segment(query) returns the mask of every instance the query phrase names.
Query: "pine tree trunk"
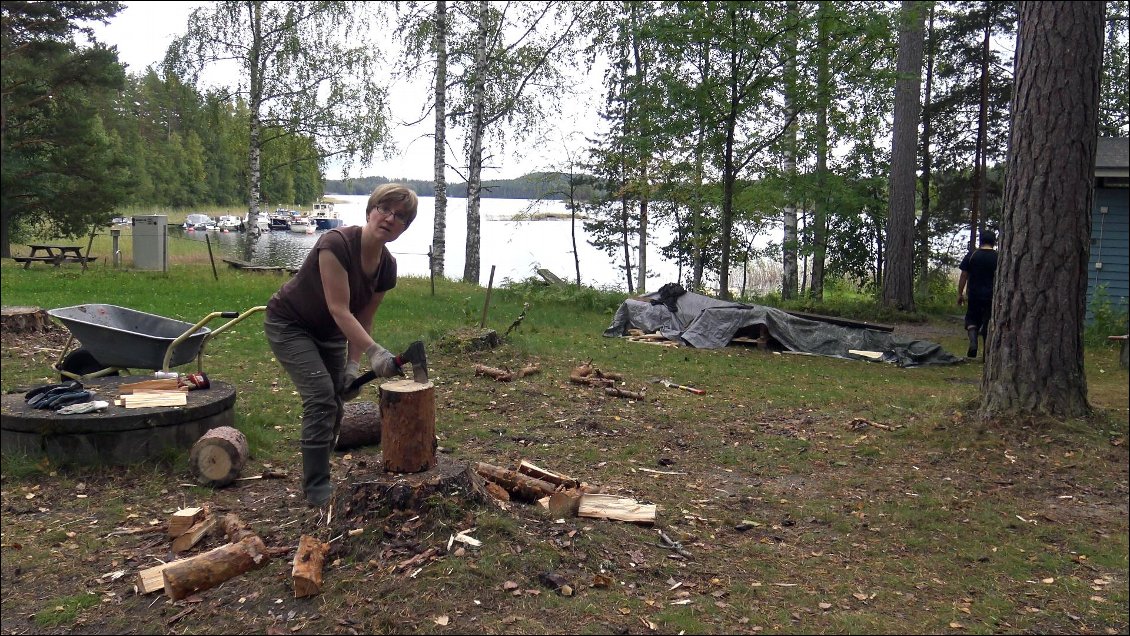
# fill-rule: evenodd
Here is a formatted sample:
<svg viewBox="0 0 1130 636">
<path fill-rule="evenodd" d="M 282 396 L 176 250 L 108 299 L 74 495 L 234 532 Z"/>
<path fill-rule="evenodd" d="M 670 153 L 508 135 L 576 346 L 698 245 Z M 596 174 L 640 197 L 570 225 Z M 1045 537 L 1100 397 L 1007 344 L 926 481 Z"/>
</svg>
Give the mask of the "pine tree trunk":
<svg viewBox="0 0 1130 636">
<path fill-rule="evenodd" d="M 1047 2 L 1021 2 L 1018 32 L 1015 89 L 999 258 L 982 389 L 981 416 L 992 418 L 1021 415 L 1076 417 L 1089 414 L 1082 334 L 1085 306 L 1101 68 L 1104 6 L 1102 2 Z"/>
<path fill-rule="evenodd" d="M 892 143 L 889 212 L 888 217 L 885 274 L 883 280 L 883 302 L 885 306 L 905 311 L 914 311 L 913 283 L 914 263 L 913 259 L 916 186 L 915 170 L 917 163 L 917 131 L 920 118 L 920 89 L 923 52 L 923 32 L 924 6 L 913 0 L 903 0 L 901 5 Z"/>
<path fill-rule="evenodd" d="M 447 52 L 446 33 L 447 29 L 446 0 L 437 0 L 435 10 L 435 38 L 434 42 L 436 61 L 435 93 L 434 188 L 434 218 L 431 266 L 436 277 L 443 277 L 445 269 L 445 248 L 447 199 L 445 169 L 446 145 L 446 102 Z"/>
<path fill-rule="evenodd" d="M 824 186 L 828 170 L 827 163 L 829 140 L 828 112 L 831 107 L 833 89 L 829 63 L 829 49 L 833 44 L 828 37 L 828 25 L 830 9 L 828 0 L 821 0 L 818 11 L 817 94 L 816 149 L 816 167 L 817 191 L 813 206 L 813 246 L 810 289 L 812 298 L 818 301 L 823 300 L 824 273 L 827 244 L 827 209 Z"/>
</svg>

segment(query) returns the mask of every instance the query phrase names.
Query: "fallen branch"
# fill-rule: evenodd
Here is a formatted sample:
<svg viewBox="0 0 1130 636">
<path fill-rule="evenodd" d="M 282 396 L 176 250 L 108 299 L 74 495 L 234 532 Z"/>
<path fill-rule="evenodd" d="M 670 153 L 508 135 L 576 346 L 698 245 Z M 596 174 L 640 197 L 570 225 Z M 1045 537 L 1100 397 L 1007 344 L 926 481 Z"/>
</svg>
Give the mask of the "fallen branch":
<svg viewBox="0 0 1130 636">
<path fill-rule="evenodd" d="M 511 381 L 515 375 L 507 369 L 500 369 L 479 364 L 475 364 L 474 369 L 476 376 L 482 375 L 492 377 L 497 381 L 504 382 Z"/>
<path fill-rule="evenodd" d="M 638 392 L 634 392 L 622 389 L 613 386 L 605 387 L 605 393 L 610 396 L 632 399 L 643 401 L 645 398 L 643 391 Z"/>
</svg>

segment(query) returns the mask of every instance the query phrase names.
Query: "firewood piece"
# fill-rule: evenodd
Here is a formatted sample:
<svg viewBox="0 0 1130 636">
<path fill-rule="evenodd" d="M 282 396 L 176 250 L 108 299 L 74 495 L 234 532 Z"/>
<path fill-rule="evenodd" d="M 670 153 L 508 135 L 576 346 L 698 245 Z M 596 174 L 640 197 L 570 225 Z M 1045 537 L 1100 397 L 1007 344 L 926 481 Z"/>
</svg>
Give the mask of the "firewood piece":
<svg viewBox="0 0 1130 636">
<path fill-rule="evenodd" d="M 365 446 L 381 444 L 381 416 L 379 405 L 370 401 L 353 401 L 345 404 L 343 417 L 335 450 L 342 451 Z"/>
<path fill-rule="evenodd" d="M 642 504 L 633 499 L 614 495 L 592 494 L 585 494 L 580 499 L 577 513 L 579 517 L 602 518 L 649 525 L 655 522 L 657 506 L 653 504 Z"/>
<path fill-rule="evenodd" d="M 195 524 L 184 533 L 173 540 L 171 548 L 174 553 L 186 551 L 195 545 L 210 531 L 216 526 L 217 522 L 215 516 L 210 515 Z"/>
<path fill-rule="evenodd" d="M 551 495 L 548 504 L 548 508 L 553 518 L 565 518 L 577 516 L 582 494 L 571 494 L 562 490 Z"/>
<path fill-rule="evenodd" d="M 174 391 L 180 388 L 177 379 L 173 378 L 168 378 L 164 379 L 155 379 L 136 382 L 128 384 L 122 384 L 119 388 L 119 394 L 124 396 L 140 392 L 151 391 Z"/>
<path fill-rule="evenodd" d="M 541 372 L 540 366 L 536 364 L 532 364 L 521 368 L 517 373 L 516 371 L 515 377 L 520 378 L 530 375 L 537 374 Z"/>
<path fill-rule="evenodd" d="M 569 488 L 576 488 L 579 484 L 578 480 L 540 467 L 532 463 L 525 460 L 520 460 L 517 470 L 520 473 L 546 481 L 558 486 Z"/>
<path fill-rule="evenodd" d="M 557 489 L 554 485 L 546 481 L 507 469 L 478 461 L 476 465 L 476 472 L 483 477 L 498 484 L 507 490 L 512 498 L 527 502 L 534 502 L 543 497 L 551 495 Z"/>
<path fill-rule="evenodd" d="M 500 382 L 504 382 L 511 381 L 515 375 L 507 369 L 501 369 L 480 364 L 475 364 L 474 367 L 475 375 L 489 376 Z"/>
<path fill-rule="evenodd" d="M 319 594 L 322 588 L 324 559 L 330 545 L 308 535 L 302 535 L 293 562 L 291 574 L 295 598 L 300 598 Z"/>
<path fill-rule="evenodd" d="M 610 396 L 615 397 L 620 397 L 642 401 L 646 399 L 643 391 L 637 392 L 630 391 L 610 386 L 605 388 L 605 393 Z"/>
<path fill-rule="evenodd" d="M 225 536 L 229 543 L 237 543 L 247 537 L 255 535 L 241 519 L 235 513 L 230 513 L 221 518 L 218 528 L 221 533 Z"/>
<path fill-rule="evenodd" d="M 209 589 L 248 571 L 264 567 L 269 561 L 269 552 L 259 536 L 251 535 L 236 543 L 230 543 L 194 557 L 173 563 L 162 572 L 165 592 L 172 600 L 179 600 L 191 594 Z"/>
<path fill-rule="evenodd" d="M 168 535 L 172 540 L 182 535 L 205 516 L 204 508 L 200 507 L 189 507 L 178 510 L 170 516 L 168 524 Z"/>
<path fill-rule="evenodd" d="M 234 481 L 247 461 L 249 454 L 248 442 L 243 433 L 232 427 L 222 426 L 208 431 L 195 442 L 190 450 L 189 467 L 198 484 L 215 488 L 226 486 Z"/>
<path fill-rule="evenodd" d="M 188 559 L 182 559 L 165 563 L 142 570 L 138 573 L 137 584 L 138 594 L 143 595 L 162 590 L 164 586 L 163 571 L 168 567 L 174 564 Z"/>
<path fill-rule="evenodd" d="M 508 491 L 498 484 L 488 480 L 485 487 L 488 493 L 497 500 L 507 502 L 511 499 Z"/>
<path fill-rule="evenodd" d="M 438 444 L 435 434 L 436 405 L 434 383 L 419 383 L 407 378 L 384 383 L 380 388 L 381 436 L 383 467 L 386 472 L 413 473 L 427 471 L 436 465 L 436 451 Z"/>
<path fill-rule="evenodd" d="M 188 405 L 186 391 L 172 390 L 168 391 L 160 390 L 148 390 L 125 395 L 114 401 L 126 409 L 180 406 Z"/>
</svg>

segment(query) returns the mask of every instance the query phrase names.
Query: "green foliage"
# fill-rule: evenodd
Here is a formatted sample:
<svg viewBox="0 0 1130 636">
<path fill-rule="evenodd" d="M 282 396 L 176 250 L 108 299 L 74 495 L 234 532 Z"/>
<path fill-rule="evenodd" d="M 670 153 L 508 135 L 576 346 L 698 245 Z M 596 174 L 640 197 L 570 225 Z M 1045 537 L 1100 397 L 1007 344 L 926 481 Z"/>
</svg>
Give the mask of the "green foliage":
<svg viewBox="0 0 1130 636">
<path fill-rule="evenodd" d="M 557 306 L 563 308 L 574 308 L 580 310 L 613 313 L 626 297 L 621 291 L 605 290 L 573 285 L 549 285 L 539 279 L 531 277 L 519 282 L 511 282 L 498 290 L 499 296 L 507 300 L 529 303 L 532 307 L 546 309 Z"/>
<path fill-rule="evenodd" d="M 1120 306 L 1115 304 L 1110 297 L 1105 285 L 1099 285 L 1095 290 L 1088 311 L 1091 320 L 1086 324 L 1084 332 L 1084 340 L 1087 345 L 1093 346 L 1106 344 L 1108 336 L 1115 335 L 1124 335 L 1128 333 L 1130 317 L 1130 312 L 1125 302 Z"/>
</svg>

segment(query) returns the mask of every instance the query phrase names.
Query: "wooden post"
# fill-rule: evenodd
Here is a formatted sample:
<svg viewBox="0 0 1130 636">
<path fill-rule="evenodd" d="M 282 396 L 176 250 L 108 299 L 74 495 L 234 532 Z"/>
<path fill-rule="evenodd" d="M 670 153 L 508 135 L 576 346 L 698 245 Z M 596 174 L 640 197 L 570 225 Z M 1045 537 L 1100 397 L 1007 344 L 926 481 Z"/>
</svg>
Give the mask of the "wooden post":
<svg viewBox="0 0 1130 636">
<path fill-rule="evenodd" d="M 231 427 L 223 426 L 208 431 L 191 447 L 189 468 L 200 485 L 212 487 L 223 487 L 235 480 L 249 457 L 248 439 L 238 430 Z"/>
<path fill-rule="evenodd" d="M 214 279 L 218 281 L 218 275 L 211 247 L 210 241 L 210 237 L 205 233 L 206 240 L 206 244 L 208 249 L 209 257 L 214 275 Z"/>
<path fill-rule="evenodd" d="M 387 382 L 380 387 L 381 440 L 384 471 L 390 472 L 413 473 L 426 471 L 436 466 L 435 407 L 435 396 L 434 385 L 430 382 L 420 384 L 409 378 Z"/>
<path fill-rule="evenodd" d="M 488 288 L 484 304 L 482 316 L 480 323 L 480 329 L 484 328 L 490 300 L 496 266 L 492 265 L 491 271 L 488 283 Z"/>
</svg>

